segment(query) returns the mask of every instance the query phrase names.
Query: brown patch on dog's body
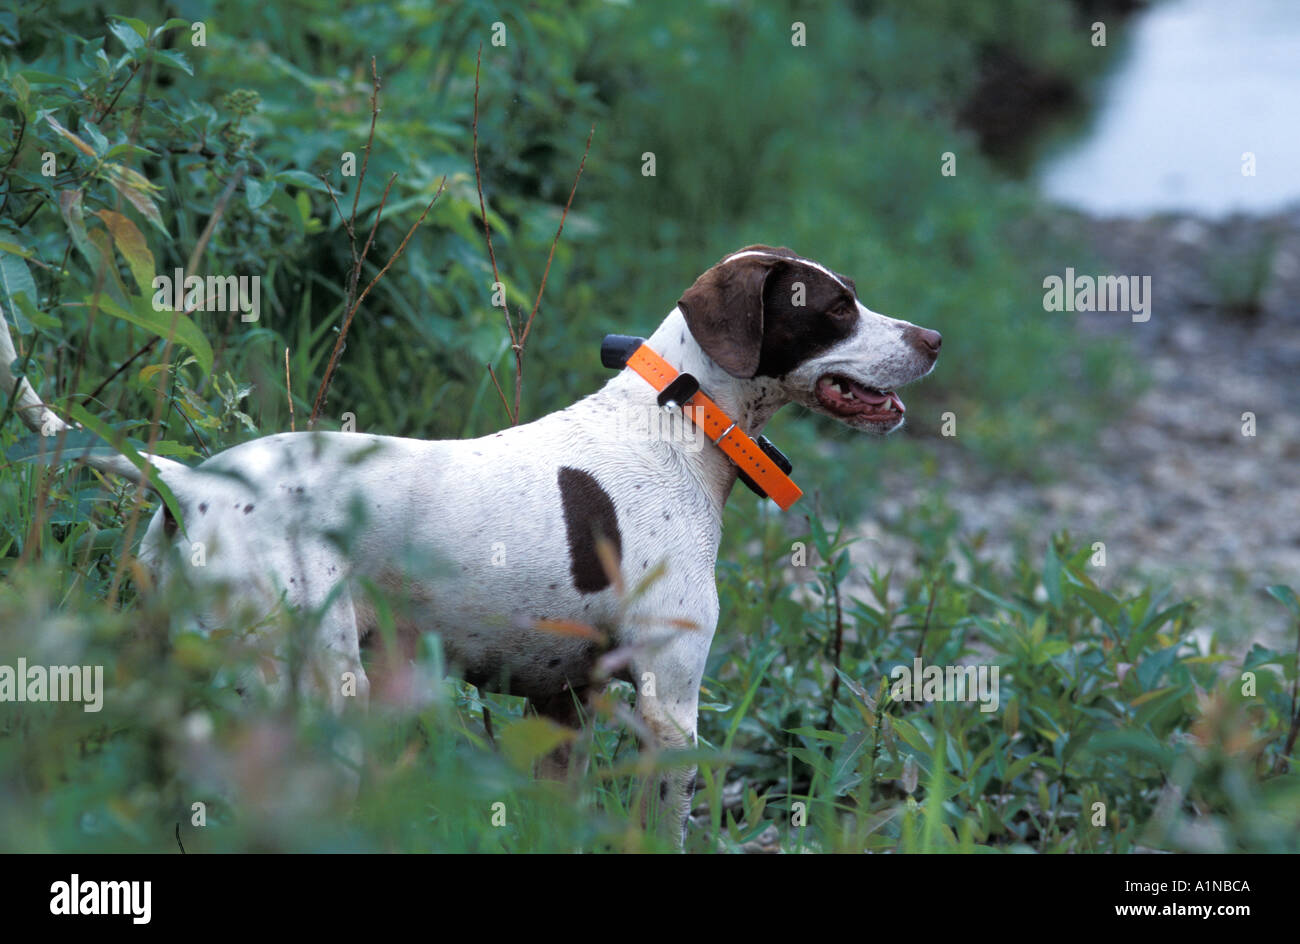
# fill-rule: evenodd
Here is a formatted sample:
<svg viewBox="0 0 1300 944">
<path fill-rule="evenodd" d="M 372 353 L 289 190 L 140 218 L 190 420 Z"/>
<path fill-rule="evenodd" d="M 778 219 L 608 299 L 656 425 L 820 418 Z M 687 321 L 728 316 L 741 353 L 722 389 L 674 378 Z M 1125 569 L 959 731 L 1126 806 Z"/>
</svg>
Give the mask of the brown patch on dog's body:
<svg viewBox="0 0 1300 944">
<path fill-rule="evenodd" d="M 597 593 L 612 583 L 598 553 L 598 543 L 605 540 L 611 545 L 617 559 L 621 559 L 622 544 L 615 507 L 610 496 L 590 473 L 567 466 L 560 468 L 557 476 L 571 561 L 571 572 L 575 588 L 582 594 Z"/>
</svg>

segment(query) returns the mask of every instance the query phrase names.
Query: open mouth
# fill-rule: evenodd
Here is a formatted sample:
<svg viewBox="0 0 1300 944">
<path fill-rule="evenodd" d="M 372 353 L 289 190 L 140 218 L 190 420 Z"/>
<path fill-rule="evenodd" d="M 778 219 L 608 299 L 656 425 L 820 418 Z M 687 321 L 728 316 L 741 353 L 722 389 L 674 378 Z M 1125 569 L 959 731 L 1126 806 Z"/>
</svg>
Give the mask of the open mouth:
<svg viewBox="0 0 1300 944">
<path fill-rule="evenodd" d="M 836 417 L 847 419 L 859 418 L 883 421 L 900 420 L 905 412 L 905 404 L 894 391 L 883 391 L 862 385 L 842 375 L 826 374 L 818 380 L 815 391 L 818 402 Z"/>
</svg>

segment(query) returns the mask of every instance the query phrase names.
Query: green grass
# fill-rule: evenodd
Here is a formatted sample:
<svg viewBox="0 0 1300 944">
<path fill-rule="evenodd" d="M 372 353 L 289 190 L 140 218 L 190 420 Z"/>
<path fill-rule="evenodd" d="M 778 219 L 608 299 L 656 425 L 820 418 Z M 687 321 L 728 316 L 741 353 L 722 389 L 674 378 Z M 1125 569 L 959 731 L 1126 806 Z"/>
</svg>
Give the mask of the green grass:
<svg viewBox="0 0 1300 944">
<path fill-rule="evenodd" d="M 1243 658 L 1189 638 L 1190 603 L 1110 593 L 1097 583 L 1087 554 L 1058 540 L 1036 564 L 1001 574 L 942 527 L 914 538 L 936 556 L 901 586 L 884 573 L 854 576 L 847 563 L 847 539 L 816 524 L 808 535 L 789 534 L 784 520 L 738 507 L 730 513 L 735 534 L 756 549 L 721 562 L 723 618 L 702 691 L 699 798 L 710 811 L 687 842 L 692 851 L 735 850 L 773 824 L 785 851 L 960 851 L 1124 852 L 1136 849 L 1294 852 L 1300 779 L 1287 769 L 1286 738 L 1294 714 L 1295 654 L 1256 646 Z M 565 786 L 534 780 L 531 763 L 554 744 L 549 723 L 524 717 L 521 700 L 482 694 L 443 675 L 436 644 L 425 648 L 415 666 L 427 683 L 427 702 L 410 712 L 381 707 L 338 720 L 306 698 L 287 705 L 235 695 L 228 672 L 259 660 L 237 629 L 206 638 L 166 631 L 196 601 L 155 597 L 124 610 L 112 608 L 74 569 L 52 561 L 13 569 L 0 594 L 0 663 L 103 664 L 110 694 L 97 714 L 69 704 L 7 707 L 0 743 L 0 813 L 8 850 L 171 850 L 177 822 L 187 850 L 637 851 L 669 848 L 638 820 L 640 777 L 675 758 L 641 752 L 617 716 L 630 706 L 631 687 L 617 682 L 595 707 L 592 729 L 576 747 L 590 762 L 584 778 Z M 919 658 L 938 667 L 972 662 L 999 668 L 997 711 L 969 702 L 908 702 L 892 695 L 893 669 Z M 364 744 L 360 795 L 350 793 L 348 739 Z M 743 780 L 739 806 L 722 808 L 722 786 Z M 493 712 L 498 747 L 489 744 L 481 718 L 485 703 Z M 811 562 L 788 579 L 797 540 Z M 76 541 L 51 540 L 49 546 L 70 554 Z M 194 826 L 195 802 L 204 804 L 205 826 Z M 970 579 L 955 578 L 959 556 Z M 1300 616 L 1287 590 L 1276 592 Z"/>
</svg>

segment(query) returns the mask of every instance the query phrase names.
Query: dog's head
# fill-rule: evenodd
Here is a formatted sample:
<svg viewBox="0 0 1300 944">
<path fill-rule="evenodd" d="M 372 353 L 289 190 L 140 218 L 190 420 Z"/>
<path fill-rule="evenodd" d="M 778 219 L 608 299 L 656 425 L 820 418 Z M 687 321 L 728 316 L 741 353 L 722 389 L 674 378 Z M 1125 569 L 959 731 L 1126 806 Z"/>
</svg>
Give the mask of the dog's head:
<svg viewBox="0 0 1300 944">
<path fill-rule="evenodd" d="M 855 282 L 787 249 L 755 245 L 732 253 L 699 277 L 677 303 L 692 334 L 705 353 L 731 376 L 743 379 L 770 377 L 782 385 L 789 399 L 864 431 L 887 433 L 902 425 L 905 406 L 894 390 L 927 375 L 936 362 L 942 339 L 937 332 L 872 312 L 858 300 Z"/>
</svg>

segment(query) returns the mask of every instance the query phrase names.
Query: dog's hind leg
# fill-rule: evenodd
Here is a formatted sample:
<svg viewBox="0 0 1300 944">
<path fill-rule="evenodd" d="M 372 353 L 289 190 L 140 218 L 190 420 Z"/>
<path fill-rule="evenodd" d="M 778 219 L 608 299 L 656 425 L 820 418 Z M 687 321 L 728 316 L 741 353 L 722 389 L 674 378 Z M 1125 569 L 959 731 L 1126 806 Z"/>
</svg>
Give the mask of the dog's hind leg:
<svg viewBox="0 0 1300 944">
<path fill-rule="evenodd" d="M 581 777 L 585 772 L 587 761 L 585 755 L 577 769 L 572 767 L 574 741 L 578 736 L 585 719 L 586 691 L 567 689 L 559 693 L 542 699 L 529 699 L 528 704 L 541 716 L 574 731 L 574 737 L 557 747 L 539 760 L 537 766 L 537 775 L 543 779 L 562 782 L 568 780 L 571 775 Z"/>
<path fill-rule="evenodd" d="M 369 702 L 370 682 L 361 660 L 358 620 L 350 587 L 338 586 L 318 601 L 299 610 L 298 618 L 306 617 L 306 643 L 303 670 L 298 682 L 299 694 L 322 697 L 336 716 L 352 715 L 367 708 Z M 348 772 L 350 787 L 355 794 L 360 786 L 364 755 L 359 731 L 345 724 L 334 738 L 333 749 Z"/>
<path fill-rule="evenodd" d="M 308 622 L 307 659 L 307 675 L 299 684 L 304 693 L 315 692 L 322 695 L 337 715 L 356 707 L 364 710 L 370 699 L 370 681 L 361 662 L 361 640 L 351 588 L 337 585 L 322 599 L 305 602 L 304 610 L 319 617 L 314 628 Z"/>
</svg>

